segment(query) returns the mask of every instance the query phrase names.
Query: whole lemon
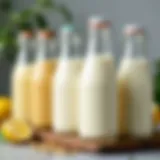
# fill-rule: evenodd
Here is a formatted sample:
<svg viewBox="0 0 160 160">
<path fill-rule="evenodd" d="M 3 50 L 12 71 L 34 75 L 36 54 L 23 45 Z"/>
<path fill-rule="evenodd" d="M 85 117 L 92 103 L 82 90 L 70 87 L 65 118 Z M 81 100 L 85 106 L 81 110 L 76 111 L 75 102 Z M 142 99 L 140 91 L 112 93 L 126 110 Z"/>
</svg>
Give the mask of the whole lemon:
<svg viewBox="0 0 160 160">
<path fill-rule="evenodd" d="M 7 97 L 0 96 L 0 121 L 4 120 L 5 119 L 10 115 L 11 109 L 11 102 L 9 98 Z"/>
</svg>

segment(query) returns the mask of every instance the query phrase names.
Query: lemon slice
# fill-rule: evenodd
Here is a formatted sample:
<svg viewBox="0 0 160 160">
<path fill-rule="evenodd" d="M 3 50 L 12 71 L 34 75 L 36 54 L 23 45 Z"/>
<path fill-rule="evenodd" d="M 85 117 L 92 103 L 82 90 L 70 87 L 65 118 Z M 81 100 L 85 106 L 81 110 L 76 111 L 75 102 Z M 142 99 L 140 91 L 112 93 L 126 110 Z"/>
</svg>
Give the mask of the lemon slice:
<svg viewBox="0 0 160 160">
<path fill-rule="evenodd" d="M 4 122 L 1 128 L 2 133 L 4 137 L 8 140 L 12 142 L 20 142 L 25 141 L 30 139 L 32 135 L 32 131 L 28 124 L 25 122 L 21 120 L 9 119 L 11 120 L 6 120 L 8 121 Z"/>
</svg>

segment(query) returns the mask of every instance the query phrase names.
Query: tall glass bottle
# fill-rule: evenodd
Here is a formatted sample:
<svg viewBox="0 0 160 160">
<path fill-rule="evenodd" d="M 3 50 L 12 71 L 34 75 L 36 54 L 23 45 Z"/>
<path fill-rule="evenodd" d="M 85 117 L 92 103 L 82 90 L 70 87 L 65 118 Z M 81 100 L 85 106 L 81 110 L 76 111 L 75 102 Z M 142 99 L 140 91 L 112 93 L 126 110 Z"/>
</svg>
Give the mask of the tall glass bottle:
<svg viewBox="0 0 160 160">
<path fill-rule="evenodd" d="M 79 46 L 79 42 L 78 38 L 75 34 L 74 27 L 70 24 L 62 27 L 61 32 L 61 52 L 60 59 L 58 65 L 57 71 L 55 77 L 53 75 L 53 81 L 52 85 L 53 95 L 54 102 L 52 107 L 53 109 L 53 126 L 56 132 L 68 133 L 69 132 L 75 132 L 77 129 L 77 118 L 78 92 L 78 88 L 77 84 L 82 65 L 82 60 L 80 59 Z"/>
<path fill-rule="evenodd" d="M 31 122 L 32 126 L 39 129 L 51 127 L 51 97 L 52 99 L 51 94 L 52 94 L 51 89 L 52 74 L 55 72 L 56 68 L 56 61 L 55 42 L 55 33 L 52 32 L 48 30 L 43 30 L 39 32 L 37 38 L 38 36 L 37 43 L 38 41 L 37 50 L 37 55 L 34 67 L 33 75 L 32 80 L 32 103 L 31 118 Z"/>
<path fill-rule="evenodd" d="M 82 138 L 101 138 L 108 138 L 115 139 L 117 132 L 117 109 L 116 86 L 116 74 L 114 62 L 114 58 L 112 55 L 110 32 L 111 25 L 110 21 L 106 21 L 100 17 L 93 17 L 89 19 L 89 39 L 87 55 L 82 74 L 80 82 L 80 90 L 79 123 L 79 133 Z"/>
<path fill-rule="evenodd" d="M 152 80 L 149 62 L 146 56 L 144 44 L 144 32 L 143 28 L 139 27 L 136 25 L 129 25 L 125 27 L 126 44 L 125 49 L 124 56 L 121 62 L 118 75 L 119 89 L 119 130 L 121 134 L 129 134 L 133 136 L 140 137 L 147 137 L 151 135 L 152 131 L 152 118 L 151 114 L 152 104 Z"/>
<path fill-rule="evenodd" d="M 12 100 L 13 104 L 12 111 L 12 116 L 17 119 L 21 119 L 27 121 L 29 120 L 30 116 L 30 80 L 32 72 L 33 66 L 32 67 L 33 53 L 33 44 L 34 40 L 33 37 L 33 33 L 30 31 L 21 31 L 18 38 L 19 48 L 19 52 L 15 65 L 13 69 L 11 82 L 12 90 Z"/>
</svg>

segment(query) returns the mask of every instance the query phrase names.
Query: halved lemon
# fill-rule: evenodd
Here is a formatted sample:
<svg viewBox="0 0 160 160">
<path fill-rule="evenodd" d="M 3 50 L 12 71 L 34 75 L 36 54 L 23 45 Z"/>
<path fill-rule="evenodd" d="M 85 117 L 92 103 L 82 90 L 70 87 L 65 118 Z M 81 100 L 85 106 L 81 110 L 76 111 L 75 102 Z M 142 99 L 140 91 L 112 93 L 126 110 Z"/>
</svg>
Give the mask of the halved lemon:
<svg viewBox="0 0 160 160">
<path fill-rule="evenodd" d="M 8 141 L 13 142 L 22 142 L 30 139 L 32 135 L 32 131 L 29 125 L 25 122 L 21 120 L 11 119 L 10 119 L 6 121 L 2 124 L 1 130 L 3 135 Z"/>
</svg>

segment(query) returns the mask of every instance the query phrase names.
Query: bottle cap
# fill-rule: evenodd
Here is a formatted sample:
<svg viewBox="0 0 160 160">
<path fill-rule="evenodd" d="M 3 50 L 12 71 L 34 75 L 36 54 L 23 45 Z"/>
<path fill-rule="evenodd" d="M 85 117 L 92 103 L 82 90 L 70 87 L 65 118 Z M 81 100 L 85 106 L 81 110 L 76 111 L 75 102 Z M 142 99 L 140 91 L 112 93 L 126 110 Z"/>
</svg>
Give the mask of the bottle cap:
<svg viewBox="0 0 160 160">
<path fill-rule="evenodd" d="M 89 18 L 88 22 L 90 27 L 99 29 L 106 28 L 110 28 L 111 26 L 111 21 L 109 20 L 102 19 L 104 18 L 100 16 L 91 16 L 93 17 Z"/>
<path fill-rule="evenodd" d="M 124 34 L 129 36 L 138 35 L 143 35 L 144 33 L 144 28 L 136 24 L 127 24 L 124 29 Z"/>
<path fill-rule="evenodd" d="M 49 30 L 41 30 L 39 31 L 37 36 L 39 37 L 37 38 L 47 39 L 51 39 L 56 36 L 56 32 Z"/>
<path fill-rule="evenodd" d="M 24 30 L 20 32 L 19 35 L 20 40 L 21 38 L 30 39 L 34 37 L 34 35 L 32 31 L 30 30 Z"/>
<path fill-rule="evenodd" d="M 17 43 L 21 43 L 19 44 L 30 42 L 28 41 L 34 40 L 34 35 L 32 31 L 33 30 L 23 30 L 22 32 L 21 30 L 17 37 Z"/>
<path fill-rule="evenodd" d="M 62 32 L 73 32 L 75 29 L 73 25 L 71 24 L 66 24 L 62 26 L 61 29 Z"/>
<path fill-rule="evenodd" d="M 62 26 L 60 30 L 61 37 L 64 41 L 67 40 L 68 42 L 68 38 L 69 38 L 70 43 L 77 45 L 80 45 L 81 41 L 79 35 L 75 32 L 75 28 L 73 24 L 66 24 Z M 63 37 L 66 36 L 71 36 L 69 37 L 67 38 L 67 39 Z"/>
</svg>

